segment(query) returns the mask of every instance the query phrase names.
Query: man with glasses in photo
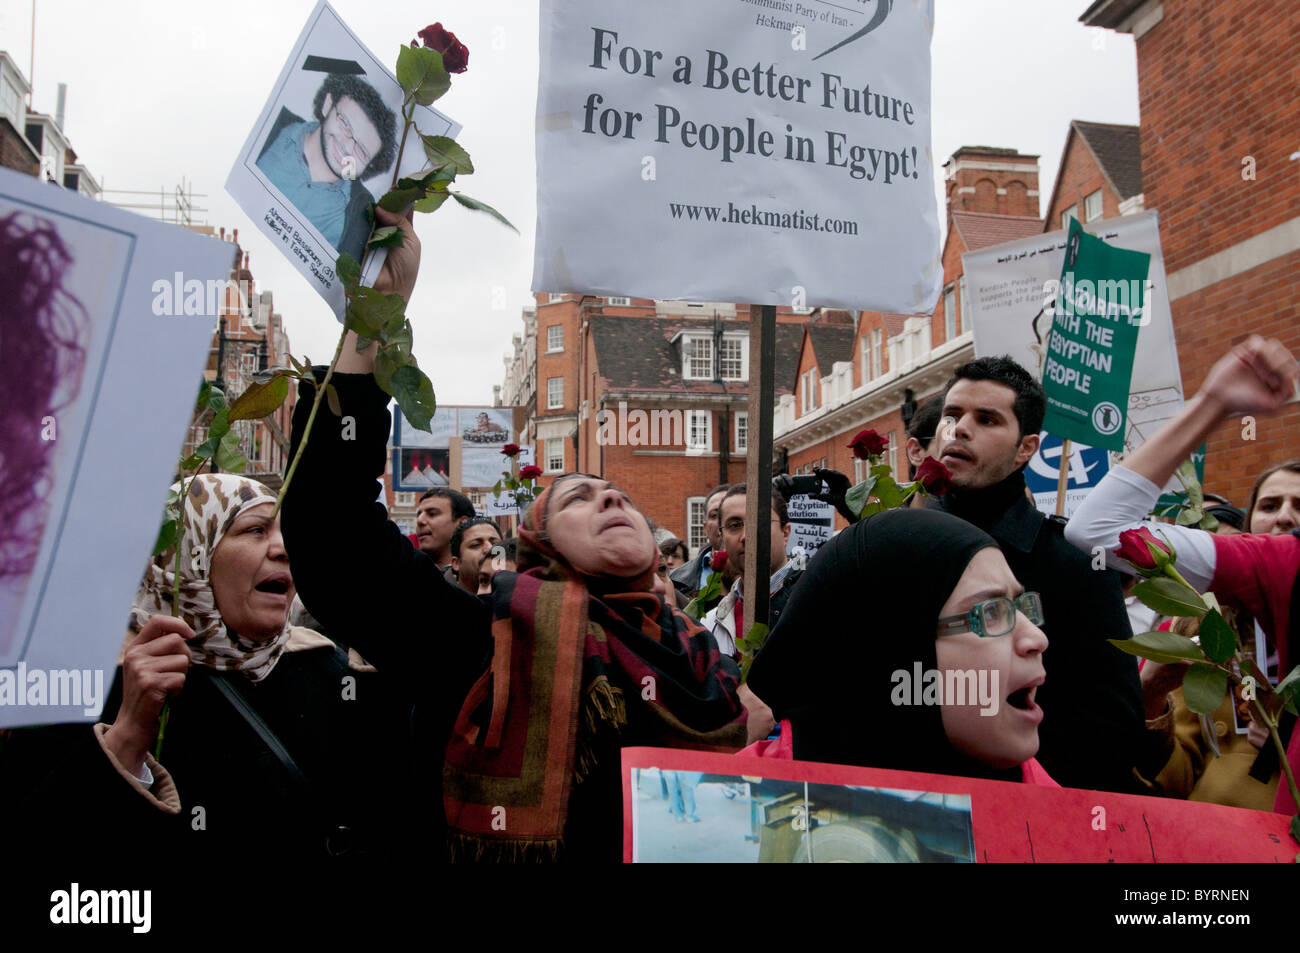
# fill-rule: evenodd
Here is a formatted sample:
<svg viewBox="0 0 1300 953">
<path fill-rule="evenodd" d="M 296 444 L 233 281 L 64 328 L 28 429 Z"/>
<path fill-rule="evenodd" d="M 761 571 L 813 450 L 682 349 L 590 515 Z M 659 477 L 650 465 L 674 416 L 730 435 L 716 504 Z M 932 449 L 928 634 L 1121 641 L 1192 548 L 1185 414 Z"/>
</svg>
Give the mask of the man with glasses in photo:
<svg viewBox="0 0 1300 953">
<path fill-rule="evenodd" d="M 360 262 L 369 228 L 366 209 L 374 198 L 361 181 L 389 171 L 396 155 L 396 117 L 366 80 L 346 72 L 330 72 L 316 93 L 313 105 L 314 122 L 305 121 L 283 108 L 257 161 L 258 168 L 339 252 L 347 252 Z"/>
</svg>

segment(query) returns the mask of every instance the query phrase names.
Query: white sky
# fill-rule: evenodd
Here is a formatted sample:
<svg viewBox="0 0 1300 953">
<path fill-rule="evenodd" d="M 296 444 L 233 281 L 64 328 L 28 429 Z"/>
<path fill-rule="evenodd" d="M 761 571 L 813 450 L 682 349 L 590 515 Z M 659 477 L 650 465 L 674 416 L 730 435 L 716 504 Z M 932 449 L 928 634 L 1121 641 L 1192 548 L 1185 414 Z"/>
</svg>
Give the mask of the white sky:
<svg viewBox="0 0 1300 953">
<path fill-rule="evenodd" d="M 107 189 L 171 189 L 184 178 L 191 182 L 208 224 L 238 229 L 260 289 L 273 291 L 295 354 L 323 363 L 332 352 L 339 331 L 330 311 L 223 191 L 227 174 L 312 8 L 315 0 L 37 0 L 33 108 L 53 115 L 59 81 L 69 85 L 64 129 L 81 160 Z M 436 214 L 415 220 L 424 248 L 420 283 L 410 307 L 417 359 L 433 382 L 440 404 L 490 404 L 492 385 L 503 381 L 503 359 L 530 295 L 536 201 L 533 127 L 537 84 L 538 16 L 536 0 L 448 0 L 433 4 L 390 0 L 334 0 L 334 7 L 368 47 L 394 67 L 397 48 L 436 18 L 470 49 L 469 68 L 436 105 L 465 126 L 460 141 L 471 154 L 477 171 L 456 184 L 502 211 L 521 230 L 519 237 L 490 219 L 449 203 Z M 959 145 L 1009 146 L 1040 157 L 1040 204 L 1047 203 L 1070 120 L 1138 123 L 1136 60 L 1132 37 L 1089 29 L 1076 22 L 1089 0 L 937 0 L 933 45 L 933 153 L 936 159 L 936 197 L 942 222 L 942 163 Z M 29 73 L 32 0 L 6 0 L 0 7 L 0 45 Z"/>
</svg>

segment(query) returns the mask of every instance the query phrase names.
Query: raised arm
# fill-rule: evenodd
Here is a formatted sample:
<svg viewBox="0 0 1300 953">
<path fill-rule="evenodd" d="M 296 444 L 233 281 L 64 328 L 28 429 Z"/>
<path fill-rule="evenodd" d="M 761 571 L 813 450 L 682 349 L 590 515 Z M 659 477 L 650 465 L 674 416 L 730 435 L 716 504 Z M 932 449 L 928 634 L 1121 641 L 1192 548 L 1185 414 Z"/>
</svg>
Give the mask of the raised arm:
<svg viewBox="0 0 1300 953">
<path fill-rule="evenodd" d="M 358 354 L 350 332 L 333 379 L 343 417 L 338 417 L 323 402 L 282 508 L 282 528 L 294 578 L 303 603 L 320 621 L 383 671 L 420 678 L 450 678 L 458 684 L 468 670 L 481 668 L 487 654 L 490 619 L 487 608 L 472 595 L 448 583 L 431 559 L 416 550 L 375 500 L 384 474 L 391 419 L 387 409 L 389 399 L 373 379 L 374 349 Z M 391 251 L 375 288 L 409 298 L 418 269 L 420 246 L 409 221 L 377 209 L 380 221 L 401 226 L 405 234 L 404 245 Z M 303 383 L 294 417 L 291 453 L 298 451 L 314 391 L 312 384 Z"/>
</svg>

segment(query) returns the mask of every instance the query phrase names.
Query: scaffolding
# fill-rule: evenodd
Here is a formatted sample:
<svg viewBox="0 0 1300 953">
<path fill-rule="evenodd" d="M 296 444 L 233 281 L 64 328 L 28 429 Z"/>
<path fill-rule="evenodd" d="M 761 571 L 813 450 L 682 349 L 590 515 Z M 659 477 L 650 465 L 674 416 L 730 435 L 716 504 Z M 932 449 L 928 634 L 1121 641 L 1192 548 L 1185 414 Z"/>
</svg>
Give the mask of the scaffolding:
<svg viewBox="0 0 1300 953">
<path fill-rule="evenodd" d="M 153 219 L 189 227 L 207 224 L 206 219 L 195 221 L 196 213 L 207 213 L 209 209 L 194 205 L 195 199 L 206 199 L 207 195 L 192 192 L 192 184 L 182 178 L 180 184 L 173 186 L 170 195 L 165 187 L 157 190 L 126 190 L 104 189 L 102 193 L 104 201 L 118 208 L 129 209 Z M 145 201 L 144 196 L 156 197 L 156 201 Z"/>
</svg>

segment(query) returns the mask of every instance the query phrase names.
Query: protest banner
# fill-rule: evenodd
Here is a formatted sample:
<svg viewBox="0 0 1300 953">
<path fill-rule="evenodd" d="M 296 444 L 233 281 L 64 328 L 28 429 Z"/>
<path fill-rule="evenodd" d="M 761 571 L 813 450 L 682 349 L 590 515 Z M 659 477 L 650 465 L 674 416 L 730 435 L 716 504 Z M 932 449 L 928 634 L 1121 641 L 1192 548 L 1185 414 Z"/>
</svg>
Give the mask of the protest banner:
<svg viewBox="0 0 1300 953">
<path fill-rule="evenodd" d="M 824 543 L 828 542 L 833 536 L 835 510 L 831 503 L 813 499 L 805 494 L 795 494 L 787 502 L 787 513 L 791 532 L 786 544 L 786 555 L 794 559 L 801 554 L 805 560 L 810 559 Z"/>
<path fill-rule="evenodd" d="M 933 309 L 942 279 L 930 146 L 930 44 L 933 21 L 933 0 L 894 4 L 757 5 L 726 0 L 662 0 L 653 4 L 591 0 L 543 0 L 537 126 L 538 215 L 533 290 L 921 313 Z"/>
<path fill-rule="evenodd" d="M 98 716 L 112 681 L 132 601 L 157 536 L 160 517 L 210 348 L 219 309 L 224 307 L 235 253 L 233 245 L 132 214 L 9 170 L 0 170 L 0 256 L 20 266 L 7 269 L 0 294 L 4 333 L 0 334 L 0 374 L 15 384 L 4 410 L 11 425 L 0 429 L 0 469 L 6 493 L 0 511 L 0 727 L 88 721 Z"/>
<path fill-rule="evenodd" d="M 1044 361 L 1067 235 L 1062 229 L 1048 233 L 981 249 L 963 256 L 963 269 L 968 283 L 964 308 L 969 312 L 976 356 L 1010 355 L 1039 378 Z M 1131 452 L 1183 407 L 1183 393 L 1159 237 L 1157 212 L 1152 211 L 1088 224 L 1083 229 L 1117 248 L 1148 253 L 1151 257 L 1145 288 L 1144 324 L 1139 327 L 1123 429 L 1125 447 Z"/>
<path fill-rule="evenodd" d="M 404 93 L 394 74 L 357 38 L 328 3 L 321 0 L 312 12 L 227 178 L 226 189 L 239 205 L 343 321 L 345 302 L 343 283 L 335 273 L 339 252 L 346 252 L 363 264 L 361 284 L 371 287 L 387 253 L 381 248 L 366 254 L 365 243 L 370 230 L 368 206 L 385 193 L 393 182 Z M 432 107 L 416 106 L 417 129 L 426 136 L 456 137 L 462 127 Z M 423 148 L 407 148 L 397 174 L 413 177 L 430 165 Z"/>
<path fill-rule="evenodd" d="M 1077 220 L 1071 220 L 1042 373 L 1042 382 L 1047 402 L 1044 429 L 1067 440 L 1076 440 L 1117 452 L 1124 450 L 1124 425 L 1138 333 L 1144 321 L 1145 284 L 1150 262 L 1149 254 L 1114 247 L 1084 231 Z"/>
<path fill-rule="evenodd" d="M 1061 466 L 1066 470 L 1066 481 L 1064 501 L 1059 513 L 1068 519 L 1082 503 L 1088 494 L 1110 470 L 1110 456 L 1106 450 L 1073 443 L 1068 458 L 1063 459 L 1063 439 L 1042 430 L 1038 449 L 1024 470 L 1026 485 L 1033 496 L 1036 507 L 1044 513 L 1057 513 L 1058 494 L 1061 488 Z"/>
<path fill-rule="evenodd" d="M 432 419 L 429 433 L 413 428 L 397 406 L 393 408 L 393 458 L 394 490 L 401 492 L 421 492 L 435 486 L 449 486 L 459 489 L 482 489 L 492 487 L 510 461 L 500 452 L 520 429 L 522 410 L 518 408 L 484 406 L 462 407 L 438 406 Z"/>
<path fill-rule="evenodd" d="M 1251 862 L 1289 863 L 1296 854 L 1286 815 L 1180 800 L 872 768 L 658 748 L 625 748 L 622 753 L 625 862 L 841 862 L 1112 863 Z M 693 787 L 696 824 L 676 824 L 657 797 L 658 773 Z"/>
</svg>

